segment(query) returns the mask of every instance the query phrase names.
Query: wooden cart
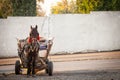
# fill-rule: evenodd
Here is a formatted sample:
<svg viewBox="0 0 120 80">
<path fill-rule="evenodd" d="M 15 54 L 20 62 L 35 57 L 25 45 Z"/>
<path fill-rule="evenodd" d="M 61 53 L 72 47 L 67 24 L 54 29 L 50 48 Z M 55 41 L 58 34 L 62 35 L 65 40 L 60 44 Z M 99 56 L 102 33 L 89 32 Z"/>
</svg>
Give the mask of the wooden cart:
<svg viewBox="0 0 120 80">
<path fill-rule="evenodd" d="M 42 57 L 38 56 L 38 58 L 36 60 L 35 70 L 38 71 L 44 70 L 45 69 L 46 74 L 49 74 L 47 75 L 52 76 L 53 72 L 53 62 L 48 59 L 48 56 L 51 49 L 53 43 L 53 39 L 51 40 L 42 40 L 39 42 L 40 48 L 40 52 L 42 50 L 46 50 L 46 54 L 45 57 Z M 15 74 L 17 74 L 17 75 L 22 73 L 22 69 L 25 68 L 27 68 L 27 60 L 26 55 L 24 49 L 26 43 L 26 39 L 24 39 L 18 40 L 17 38 L 18 44 L 18 54 L 20 58 L 20 60 L 17 60 L 15 64 Z"/>
</svg>

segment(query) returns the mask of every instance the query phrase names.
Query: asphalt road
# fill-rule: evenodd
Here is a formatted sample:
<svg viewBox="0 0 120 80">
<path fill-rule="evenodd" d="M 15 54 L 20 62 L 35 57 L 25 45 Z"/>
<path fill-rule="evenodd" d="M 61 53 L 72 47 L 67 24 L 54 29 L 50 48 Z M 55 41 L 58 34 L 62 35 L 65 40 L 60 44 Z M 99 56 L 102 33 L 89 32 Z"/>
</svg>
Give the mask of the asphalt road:
<svg viewBox="0 0 120 80">
<path fill-rule="evenodd" d="M 53 60 L 54 67 L 54 71 L 53 76 L 48 76 L 44 71 L 38 72 L 36 77 L 34 79 L 33 77 L 27 78 L 26 75 L 26 70 L 23 70 L 23 74 L 21 75 L 15 75 L 14 72 L 14 65 L 1 65 L 0 68 L 0 80 L 35 80 L 33 79 L 38 80 L 120 80 L 120 58 L 118 56 L 120 55 L 118 52 L 117 55 L 110 53 L 112 54 L 105 53 L 99 54 L 99 56 L 95 56 L 98 53 L 94 54 L 90 53 L 89 55 L 85 56 L 87 54 L 83 54 L 85 55 L 80 57 L 82 58 L 86 58 L 85 57 L 87 58 L 82 60 L 83 59 L 77 60 L 79 59 L 68 60 L 55 61 L 56 56 Z M 100 56 L 101 55 L 105 55 L 104 58 L 99 58 Z M 75 57 L 76 56 L 78 58 L 79 53 L 78 55 L 73 55 L 74 59 Z M 62 58 L 66 56 L 68 55 L 62 55 Z M 60 59 L 61 56 L 59 56 L 56 57 Z M 93 56 L 95 57 L 91 58 Z M 70 58 L 72 59 L 72 57 Z"/>
<path fill-rule="evenodd" d="M 103 71 L 116 70 L 120 70 L 120 59 L 111 59 L 107 60 L 92 60 L 78 61 L 71 61 L 67 62 L 69 61 L 65 62 L 53 62 L 54 66 L 54 72 L 60 72 L 73 71 L 77 71 L 78 70 L 83 72 L 84 71 Z M 16 66 L 12 65 L 8 65 L 6 66 L 0 66 L 0 73 L 14 73 L 14 69 L 15 71 L 14 67 Z"/>
</svg>

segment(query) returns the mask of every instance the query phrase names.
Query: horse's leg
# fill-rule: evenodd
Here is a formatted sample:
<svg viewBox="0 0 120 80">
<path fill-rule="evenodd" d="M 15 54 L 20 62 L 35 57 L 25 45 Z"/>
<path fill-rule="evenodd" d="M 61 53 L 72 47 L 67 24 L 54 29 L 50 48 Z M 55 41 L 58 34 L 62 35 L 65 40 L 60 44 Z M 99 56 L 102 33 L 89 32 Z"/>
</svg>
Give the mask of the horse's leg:
<svg viewBox="0 0 120 80">
<path fill-rule="evenodd" d="M 26 58 L 28 59 L 27 66 L 27 75 L 30 75 L 31 69 L 31 65 L 32 57 L 30 55 Z"/>
<path fill-rule="evenodd" d="M 35 75 L 35 64 L 36 56 L 33 56 L 32 59 L 32 74 Z"/>
</svg>

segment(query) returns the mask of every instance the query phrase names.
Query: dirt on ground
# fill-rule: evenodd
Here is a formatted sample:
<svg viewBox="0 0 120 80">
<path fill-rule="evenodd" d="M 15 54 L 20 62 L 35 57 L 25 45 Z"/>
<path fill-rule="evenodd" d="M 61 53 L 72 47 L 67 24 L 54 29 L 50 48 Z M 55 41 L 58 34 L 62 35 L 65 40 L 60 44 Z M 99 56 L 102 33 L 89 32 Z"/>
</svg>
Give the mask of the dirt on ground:
<svg viewBox="0 0 120 80">
<path fill-rule="evenodd" d="M 36 77 L 31 77 L 33 76 L 27 77 L 26 75 L 22 75 L 8 74 L 4 74 L 0 75 L 0 80 L 120 80 L 120 72 L 113 72 L 115 71 L 111 72 L 101 71 L 87 72 L 75 71 L 71 71 L 73 72 L 60 72 L 54 73 L 54 75 L 53 76 L 49 76 L 44 74 L 37 74 Z"/>
<path fill-rule="evenodd" d="M 72 61 L 76 61 L 89 60 L 96 60 L 111 59 L 120 59 L 120 51 L 115 51 L 113 52 L 106 52 L 92 53 L 81 53 L 73 54 L 59 55 L 51 55 L 48 57 L 51 61 L 56 62 Z M 0 61 L 0 65 L 4 65 L 15 64 L 16 59 L 17 60 L 20 60 L 20 58 L 16 58 L 12 57 L 13 58 L 1 58 Z"/>
<path fill-rule="evenodd" d="M 82 54 L 78 54 L 60 55 L 55 55 L 49 56 L 49 59 L 54 62 L 54 71 L 53 76 L 47 76 L 49 75 L 44 73 L 46 72 L 42 71 L 41 73 L 41 71 L 36 74 L 36 77 L 31 77 L 33 76 L 27 77 L 26 73 L 20 75 L 16 75 L 14 72 L 14 65 L 16 60 L 19 60 L 19 58 L 14 58 L 0 59 L 0 80 L 120 80 L 120 51 L 115 51 L 117 52 L 108 52 L 94 53 Z"/>
</svg>

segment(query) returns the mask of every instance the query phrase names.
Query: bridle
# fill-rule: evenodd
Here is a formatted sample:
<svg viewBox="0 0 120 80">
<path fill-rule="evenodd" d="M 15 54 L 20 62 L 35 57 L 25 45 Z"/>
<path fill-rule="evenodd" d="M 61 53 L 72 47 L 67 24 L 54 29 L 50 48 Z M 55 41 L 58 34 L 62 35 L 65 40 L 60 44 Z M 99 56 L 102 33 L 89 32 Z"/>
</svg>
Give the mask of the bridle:
<svg viewBox="0 0 120 80">
<path fill-rule="evenodd" d="M 39 43 L 37 39 L 35 38 L 31 38 L 31 43 L 29 45 L 29 52 L 37 52 L 39 49 Z"/>
</svg>

